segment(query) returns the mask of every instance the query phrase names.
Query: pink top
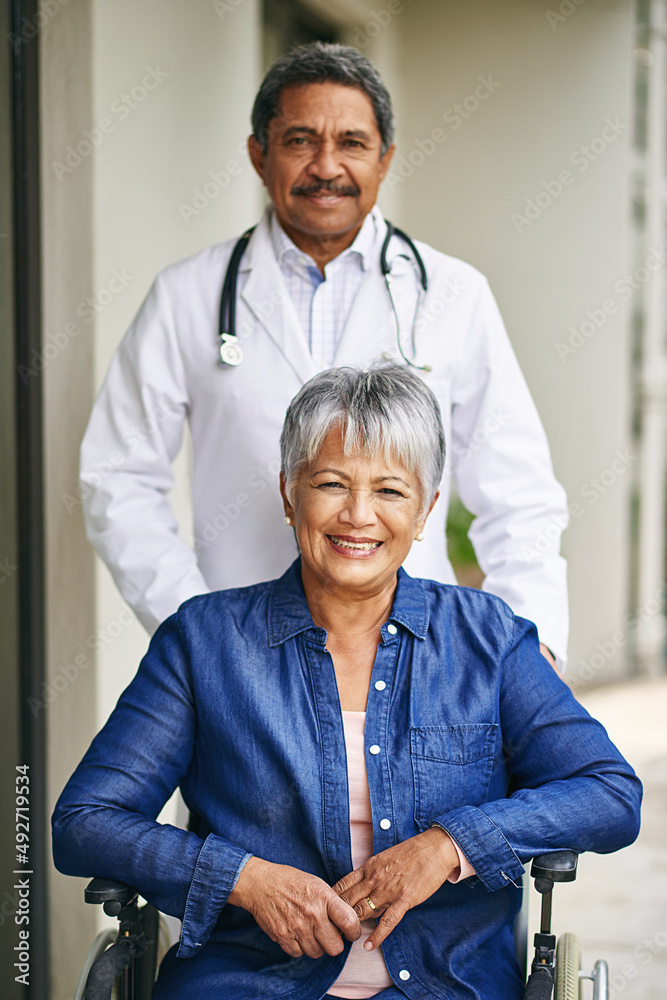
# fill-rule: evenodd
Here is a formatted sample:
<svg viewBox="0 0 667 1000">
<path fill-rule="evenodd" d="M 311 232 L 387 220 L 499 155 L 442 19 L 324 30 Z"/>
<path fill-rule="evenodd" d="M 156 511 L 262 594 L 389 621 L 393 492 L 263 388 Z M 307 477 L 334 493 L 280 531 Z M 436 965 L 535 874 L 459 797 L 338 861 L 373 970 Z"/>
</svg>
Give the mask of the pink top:
<svg viewBox="0 0 667 1000">
<path fill-rule="evenodd" d="M 365 712 L 344 712 L 343 718 L 347 760 L 350 804 L 351 849 L 354 868 L 358 868 L 373 855 L 373 837 L 371 807 L 365 760 L 364 741 Z M 329 990 L 330 995 L 351 1000 L 361 1000 L 371 997 L 393 984 L 386 967 L 381 947 L 367 953 L 362 946 L 377 925 L 375 919 L 362 921 L 362 933 L 359 939 L 353 943 L 341 975 Z M 461 864 L 460 871 L 452 872 L 448 880 L 455 882 L 474 874 L 474 870 L 455 843 Z"/>
</svg>

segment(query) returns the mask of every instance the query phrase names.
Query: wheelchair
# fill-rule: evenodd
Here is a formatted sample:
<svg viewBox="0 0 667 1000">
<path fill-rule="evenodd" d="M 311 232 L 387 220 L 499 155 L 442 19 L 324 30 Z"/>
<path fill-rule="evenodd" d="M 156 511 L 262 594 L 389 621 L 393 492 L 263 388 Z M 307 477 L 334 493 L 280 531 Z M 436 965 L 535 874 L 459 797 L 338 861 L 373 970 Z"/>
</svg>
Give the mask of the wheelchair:
<svg viewBox="0 0 667 1000">
<path fill-rule="evenodd" d="M 149 904 L 140 905 L 137 891 L 121 882 L 95 877 L 84 890 L 86 903 L 102 904 L 105 914 L 119 918 L 119 929 L 101 932 L 94 941 L 80 977 L 73 1000 L 150 1000 L 158 966 L 169 945 L 166 927 L 157 910 Z M 558 851 L 533 858 L 530 875 L 541 898 L 540 931 L 534 935 L 534 952 L 523 1000 L 581 1000 L 583 980 L 591 980 L 593 984 L 592 1000 L 609 1000 L 608 963 L 599 959 L 591 972 L 582 972 L 579 944 L 575 935 L 567 932 L 557 939 L 551 930 L 553 883 L 572 881 L 576 878 L 578 855 L 571 851 Z M 520 967 L 527 973 L 527 893 L 515 927 L 515 945 Z"/>
</svg>

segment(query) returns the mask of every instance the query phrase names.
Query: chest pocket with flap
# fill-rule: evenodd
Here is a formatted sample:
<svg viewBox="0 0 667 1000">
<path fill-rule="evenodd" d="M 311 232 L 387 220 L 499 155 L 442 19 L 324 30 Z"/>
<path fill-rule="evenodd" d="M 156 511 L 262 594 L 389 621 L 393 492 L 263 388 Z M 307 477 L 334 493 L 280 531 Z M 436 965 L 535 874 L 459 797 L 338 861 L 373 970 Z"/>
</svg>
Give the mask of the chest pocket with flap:
<svg viewBox="0 0 667 1000">
<path fill-rule="evenodd" d="M 412 727 L 410 734 L 415 802 L 414 819 L 420 829 L 427 829 L 432 821 L 450 810 L 465 805 L 480 805 L 485 801 L 492 770 L 498 725 L 489 723 L 473 723 L 447 726 Z"/>
</svg>

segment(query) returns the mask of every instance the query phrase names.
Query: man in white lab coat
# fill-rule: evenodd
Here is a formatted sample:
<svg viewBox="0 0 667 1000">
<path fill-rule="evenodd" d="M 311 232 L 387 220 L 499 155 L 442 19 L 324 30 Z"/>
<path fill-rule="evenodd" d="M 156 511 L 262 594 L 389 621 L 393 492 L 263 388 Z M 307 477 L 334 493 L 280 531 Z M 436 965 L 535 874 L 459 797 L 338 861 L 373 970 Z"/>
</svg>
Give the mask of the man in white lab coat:
<svg viewBox="0 0 667 1000">
<path fill-rule="evenodd" d="M 210 590 L 249 584 L 280 575 L 296 555 L 293 531 L 284 525 L 278 485 L 280 431 L 287 404 L 306 380 L 327 367 L 364 364 L 382 355 L 417 366 L 440 401 L 448 446 L 448 460 L 439 501 L 428 522 L 423 542 L 414 546 L 405 566 L 411 574 L 455 583 L 446 548 L 445 523 L 451 478 L 465 504 L 476 516 L 470 535 L 489 590 L 504 598 L 516 613 L 537 622 L 545 655 L 564 661 L 567 637 L 566 565 L 559 554 L 560 534 L 567 521 L 565 496 L 553 475 L 546 438 L 485 278 L 471 266 L 417 242 L 429 283 L 423 295 L 415 253 L 395 234 L 386 248 L 388 283 L 379 262 L 387 226 L 374 202 L 393 155 L 393 120 L 388 93 L 373 66 L 355 49 L 316 43 L 285 56 L 270 69 L 254 104 L 249 154 L 272 200 L 241 256 L 236 297 L 236 334 L 244 359 L 237 365 L 221 364 L 217 334 L 221 289 L 236 240 L 218 244 L 160 273 L 116 354 L 92 414 L 81 449 L 81 474 L 87 532 L 124 596 L 150 633 L 188 597 Z M 173 483 L 171 464 L 180 447 L 185 420 L 190 424 L 193 447 L 194 552 L 181 538 L 166 495 Z"/>
</svg>

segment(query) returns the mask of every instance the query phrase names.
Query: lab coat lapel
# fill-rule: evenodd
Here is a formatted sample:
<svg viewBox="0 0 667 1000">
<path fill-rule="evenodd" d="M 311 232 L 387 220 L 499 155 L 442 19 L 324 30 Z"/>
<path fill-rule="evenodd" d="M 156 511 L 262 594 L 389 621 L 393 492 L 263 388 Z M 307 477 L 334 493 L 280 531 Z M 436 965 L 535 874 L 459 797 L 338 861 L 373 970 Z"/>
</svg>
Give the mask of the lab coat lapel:
<svg viewBox="0 0 667 1000">
<path fill-rule="evenodd" d="M 380 240 L 378 244 L 377 259 L 373 260 L 356 297 L 334 359 L 334 365 L 357 365 L 366 363 L 385 354 L 395 360 L 401 360 L 398 352 L 396 322 L 386 284 L 379 265 Z M 402 336 L 401 342 L 408 357 L 412 357 L 411 338 L 410 334 L 419 285 L 411 260 L 405 258 L 399 245 L 392 259 L 390 255 L 392 290 L 400 320 Z M 394 239 L 392 243 L 392 249 L 398 241 Z"/>
<path fill-rule="evenodd" d="M 265 213 L 252 236 L 242 260 L 239 275 L 240 297 L 262 328 L 275 344 L 301 380 L 305 382 L 318 372 L 312 359 L 306 337 L 300 326 L 296 311 L 285 285 L 271 243 L 268 222 L 268 213 Z"/>
</svg>

